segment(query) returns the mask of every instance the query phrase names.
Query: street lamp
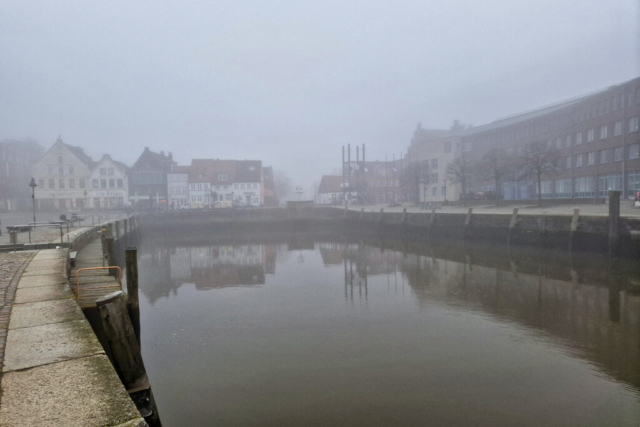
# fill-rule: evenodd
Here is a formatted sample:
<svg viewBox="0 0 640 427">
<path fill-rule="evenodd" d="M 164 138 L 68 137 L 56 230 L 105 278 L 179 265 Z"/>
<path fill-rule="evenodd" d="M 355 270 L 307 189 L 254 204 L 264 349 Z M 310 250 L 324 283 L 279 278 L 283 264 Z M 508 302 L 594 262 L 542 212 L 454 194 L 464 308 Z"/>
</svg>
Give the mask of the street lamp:
<svg viewBox="0 0 640 427">
<path fill-rule="evenodd" d="M 33 176 L 29 185 L 32 189 L 32 193 L 33 213 L 33 222 L 36 223 L 36 217 L 35 198 L 35 189 L 37 186 L 36 182 L 34 177 Z"/>
<path fill-rule="evenodd" d="M 83 209 L 84 210 L 88 209 L 87 208 L 86 200 L 87 194 L 86 188 L 83 193 L 84 198 Z"/>
</svg>

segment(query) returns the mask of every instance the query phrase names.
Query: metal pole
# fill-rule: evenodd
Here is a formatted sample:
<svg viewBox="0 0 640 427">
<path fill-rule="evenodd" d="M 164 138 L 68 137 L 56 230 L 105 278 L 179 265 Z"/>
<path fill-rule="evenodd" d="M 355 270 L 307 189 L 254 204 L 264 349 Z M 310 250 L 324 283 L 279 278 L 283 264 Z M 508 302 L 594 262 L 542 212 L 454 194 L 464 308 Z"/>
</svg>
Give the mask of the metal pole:
<svg viewBox="0 0 640 427">
<path fill-rule="evenodd" d="M 366 178 L 366 170 L 365 149 L 365 144 L 363 144 L 362 149 L 362 164 L 363 184 L 363 194 L 365 201 L 367 197 L 366 187 L 367 183 Z"/>
<path fill-rule="evenodd" d="M 32 195 L 33 213 L 33 221 L 35 224 L 36 220 L 35 201 L 35 187 L 32 187 Z"/>
<path fill-rule="evenodd" d="M 346 202 L 346 196 L 345 177 L 345 148 L 343 145 L 342 150 L 342 177 L 343 197 L 343 203 Z"/>
<path fill-rule="evenodd" d="M 350 148 L 350 144 L 349 142 L 347 151 L 348 159 L 348 170 L 347 168 L 348 176 L 348 195 L 347 206 L 349 205 L 348 201 L 351 197 L 351 174 L 350 155 L 351 153 Z"/>
</svg>

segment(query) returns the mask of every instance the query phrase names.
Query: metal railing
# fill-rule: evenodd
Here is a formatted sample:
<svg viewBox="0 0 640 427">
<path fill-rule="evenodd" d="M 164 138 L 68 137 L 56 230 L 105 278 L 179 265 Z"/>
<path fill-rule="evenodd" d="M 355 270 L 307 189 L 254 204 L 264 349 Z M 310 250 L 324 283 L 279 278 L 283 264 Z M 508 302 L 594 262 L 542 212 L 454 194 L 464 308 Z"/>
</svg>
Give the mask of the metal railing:
<svg viewBox="0 0 640 427">
<path fill-rule="evenodd" d="M 61 244 L 63 241 L 63 227 L 61 224 L 51 223 L 40 224 L 32 223 L 33 224 L 23 225 L 18 225 L 12 226 L 18 228 L 22 227 L 24 228 L 28 228 L 29 238 L 29 243 L 31 243 L 31 232 L 32 228 L 43 227 L 59 227 L 60 231 L 60 236 Z M 68 241 L 69 243 L 69 235 L 67 232 Z"/>
</svg>

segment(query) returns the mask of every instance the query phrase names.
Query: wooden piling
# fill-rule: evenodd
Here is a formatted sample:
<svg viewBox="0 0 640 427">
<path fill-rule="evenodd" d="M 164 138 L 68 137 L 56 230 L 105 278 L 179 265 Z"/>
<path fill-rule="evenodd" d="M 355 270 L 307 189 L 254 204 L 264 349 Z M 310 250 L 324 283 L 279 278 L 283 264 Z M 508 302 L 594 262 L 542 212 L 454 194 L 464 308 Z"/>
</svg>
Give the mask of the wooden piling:
<svg viewBox="0 0 640 427">
<path fill-rule="evenodd" d="M 127 292 L 127 306 L 130 319 L 135 332 L 138 344 L 140 345 L 140 315 L 139 306 L 138 283 L 137 249 L 134 247 L 127 247 L 125 250 L 126 276 Z"/>
<path fill-rule="evenodd" d="M 570 232 L 569 250 L 571 251 L 573 248 L 575 235 L 577 231 L 578 224 L 579 218 L 579 209 L 575 207 L 571 223 Z"/>
<path fill-rule="evenodd" d="M 137 408 L 150 426 L 161 426 L 158 412 L 144 365 L 139 345 L 126 309 L 122 291 L 117 291 L 97 300 L 96 305 L 101 318 L 105 336 L 112 354 L 114 368 Z"/>
<path fill-rule="evenodd" d="M 519 208 L 514 208 L 511 217 L 509 226 L 507 243 L 510 244 L 512 239 L 513 232 L 517 223 L 518 212 Z"/>
<path fill-rule="evenodd" d="M 108 261 L 108 266 L 116 266 L 115 238 L 113 237 L 106 237 L 106 250 Z M 113 276 L 117 278 L 118 276 L 118 270 L 114 269 L 109 270 L 109 275 Z"/>
<path fill-rule="evenodd" d="M 120 237 L 120 223 L 121 222 L 117 221 L 115 223 L 115 235 L 116 239 Z"/>
<path fill-rule="evenodd" d="M 128 220 L 126 219 L 124 219 L 123 222 L 124 235 L 126 236 L 128 233 Z"/>
<path fill-rule="evenodd" d="M 378 231 L 381 231 L 383 223 L 384 223 L 384 213 L 383 208 L 380 208 L 380 215 L 378 225 Z"/>
<path fill-rule="evenodd" d="M 471 225 L 472 213 L 472 208 L 469 208 L 468 210 L 467 217 L 466 215 L 463 231 L 463 239 L 465 239 L 468 237 L 469 229 Z"/>
<path fill-rule="evenodd" d="M 616 252 L 618 248 L 619 244 L 620 230 L 620 191 L 609 191 L 609 246 L 610 252 Z"/>
<path fill-rule="evenodd" d="M 114 236 L 113 227 L 113 223 L 109 222 L 107 225 L 107 237 L 112 237 Z"/>
</svg>

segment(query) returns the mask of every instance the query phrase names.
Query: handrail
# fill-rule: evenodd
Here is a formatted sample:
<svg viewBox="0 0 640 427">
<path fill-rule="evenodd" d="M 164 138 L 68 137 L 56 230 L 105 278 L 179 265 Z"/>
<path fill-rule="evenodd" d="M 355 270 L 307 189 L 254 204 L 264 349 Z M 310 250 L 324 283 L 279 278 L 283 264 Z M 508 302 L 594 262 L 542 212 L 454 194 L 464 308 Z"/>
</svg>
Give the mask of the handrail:
<svg viewBox="0 0 640 427">
<path fill-rule="evenodd" d="M 79 300 L 80 298 L 80 293 L 79 276 L 81 271 L 92 270 L 113 269 L 117 269 L 119 272 L 119 278 L 118 283 L 121 291 L 122 289 L 122 271 L 120 267 L 116 266 L 110 266 L 106 267 L 98 267 L 82 268 L 77 270 L 76 275 L 76 299 Z M 108 286 L 99 286 L 91 287 L 91 289 L 96 289 L 113 287 L 113 284 Z"/>
<path fill-rule="evenodd" d="M 29 227 L 29 243 L 31 243 L 31 227 L 35 228 L 40 227 L 51 227 L 53 226 L 60 227 L 60 233 L 61 245 L 63 242 L 63 228 L 61 224 L 50 223 L 44 224 L 38 224 L 32 223 L 34 224 L 22 225 L 15 225 L 12 227 Z M 69 243 L 69 235 L 67 232 L 68 241 Z"/>
</svg>

